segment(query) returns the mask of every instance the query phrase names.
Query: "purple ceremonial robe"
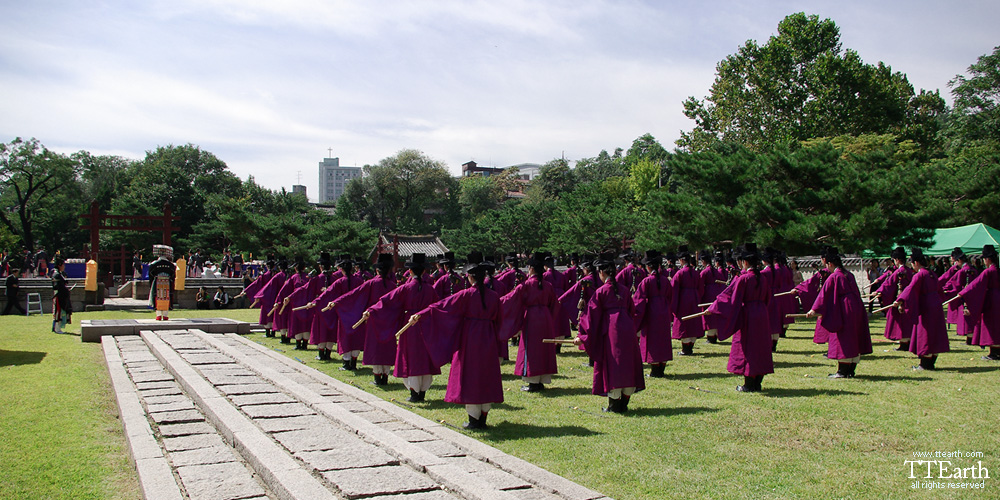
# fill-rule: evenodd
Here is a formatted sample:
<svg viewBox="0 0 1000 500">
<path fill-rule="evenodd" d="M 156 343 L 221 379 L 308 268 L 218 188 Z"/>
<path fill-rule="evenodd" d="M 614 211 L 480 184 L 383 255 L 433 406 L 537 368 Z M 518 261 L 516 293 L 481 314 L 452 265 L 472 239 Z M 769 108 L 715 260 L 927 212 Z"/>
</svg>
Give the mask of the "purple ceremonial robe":
<svg viewBox="0 0 1000 500">
<path fill-rule="evenodd" d="M 253 297 L 255 301 L 259 301 L 261 309 L 258 323 L 264 325 L 272 321 L 273 319 L 270 313 L 273 308 L 278 293 L 286 281 L 286 275 L 282 270 L 275 274 L 261 290 Z"/>
<path fill-rule="evenodd" d="M 316 306 L 310 334 L 310 344 L 316 344 L 324 342 L 337 342 L 338 354 L 363 349 L 363 331 L 358 332 L 351 328 L 351 322 L 345 328 L 338 319 L 339 313 L 335 308 L 322 312 L 329 304 L 360 285 L 362 281 L 357 277 L 352 276 L 348 277 L 341 277 L 333 282 L 312 301 Z"/>
<path fill-rule="evenodd" d="M 436 302 L 439 298 L 427 276 L 423 276 L 420 280 L 410 278 L 407 282 L 384 295 L 368 309 L 370 313 L 368 325 L 378 333 L 380 342 L 395 341 L 395 333 L 405 325 L 413 314 Z M 394 376 L 400 378 L 416 376 L 441 374 L 439 368 L 434 365 L 426 348 L 419 336 L 422 325 L 418 323 L 411 327 L 400 337 L 395 357 Z"/>
<path fill-rule="evenodd" d="M 776 304 L 773 308 L 777 316 L 771 317 L 771 334 L 781 333 L 783 325 L 794 323 L 794 318 L 787 317 L 788 314 L 796 313 L 798 309 L 797 299 L 792 294 L 774 298 L 773 302 Z M 772 289 L 775 294 L 788 292 L 794 289 L 793 273 L 789 267 L 776 263 L 773 267 L 773 278 Z"/>
<path fill-rule="evenodd" d="M 919 356 L 926 356 L 950 351 L 945 320 L 940 292 L 940 287 L 934 274 L 926 269 L 922 269 L 914 275 L 906 289 L 901 292 L 897 300 L 902 302 L 904 309 L 912 314 L 915 320 L 912 329 L 912 334 L 909 351 Z"/>
<path fill-rule="evenodd" d="M 275 298 L 275 303 L 280 310 L 275 312 L 273 329 L 276 330 L 288 329 L 290 327 L 289 323 L 292 316 L 292 304 L 284 308 L 284 313 L 280 312 L 284 299 L 293 293 L 299 287 L 307 283 L 309 279 L 307 274 L 303 273 L 294 273 L 284 283 Z"/>
<path fill-rule="evenodd" d="M 974 327 L 972 331 L 972 343 L 983 347 L 992 346 L 1000 346 L 1000 272 L 995 264 L 988 267 L 981 273 L 967 286 L 959 292 L 969 313 L 966 317 Z"/>
<path fill-rule="evenodd" d="M 259 276 L 241 292 L 252 302 L 258 293 L 270 280 L 275 274 L 274 272 L 269 270 Z"/>
<path fill-rule="evenodd" d="M 703 268 L 700 272 L 700 278 L 703 284 L 704 290 L 699 303 L 712 303 L 716 298 L 727 286 L 716 281 L 727 281 L 725 271 L 711 266 Z M 706 330 L 718 330 L 718 326 L 719 320 L 717 316 L 712 315 L 702 316 L 702 327 Z"/>
<path fill-rule="evenodd" d="M 949 289 L 948 284 L 951 279 L 959 270 L 961 266 L 955 265 L 951 265 L 941 276 L 937 277 L 941 292 L 942 301 L 946 301 L 954 297 L 966 283 L 953 290 Z M 948 313 L 946 319 L 948 324 L 958 324 L 958 315 L 953 312 L 953 306 L 957 310 L 960 301 L 955 301 L 948 305 Z"/>
<path fill-rule="evenodd" d="M 558 373 L 555 344 L 542 343 L 542 340 L 556 338 L 558 334 L 555 322 L 559 309 L 559 303 L 551 284 L 542 280 L 537 276 L 531 276 L 523 283 L 517 286 L 506 295 L 501 298 L 503 319 L 500 332 L 502 338 L 512 338 L 517 332 L 521 332 L 515 367 L 515 374 L 524 377 L 531 377 Z"/>
<path fill-rule="evenodd" d="M 443 298 L 451 295 L 466 288 L 468 281 L 457 273 L 449 273 L 441 276 L 434 282 L 433 286 L 439 297 Z"/>
<path fill-rule="evenodd" d="M 897 341 L 911 336 L 916 319 L 915 314 L 912 310 L 905 310 L 901 312 L 894 307 L 888 310 L 886 316 L 886 322 L 884 338 Z M 886 305 L 894 303 L 899 296 L 899 292 L 903 290 L 912 282 L 913 271 L 905 266 L 900 266 L 879 288 Z"/>
<path fill-rule="evenodd" d="M 567 289 L 576 283 L 582 274 L 578 266 L 569 266 L 563 274 L 565 278 L 565 285 L 566 289 Z"/>
<path fill-rule="evenodd" d="M 884 291 L 883 286 L 888 279 L 889 281 L 898 267 L 893 264 L 886 268 L 886 269 L 870 286 L 870 293 L 881 292 L 878 298 L 880 307 L 884 307 L 893 303 L 898 293 L 898 289 L 888 290 L 888 286 Z M 884 292 L 887 292 L 891 295 L 887 297 Z M 887 313 L 883 311 L 882 315 L 887 315 Z"/>
<path fill-rule="evenodd" d="M 324 273 L 320 273 L 308 280 L 308 282 L 294 290 L 288 297 L 289 301 L 286 311 L 294 308 L 303 306 L 311 302 L 322 293 L 329 284 L 328 280 L 329 276 Z M 314 317 L 316 313 L 316 308 L 297 311 L 292 311 L 289 321 L 288 331 L 290 336 L 302 333 L 310 332 Z"/>
<path fill-rule="evenodd" d="M 494 277 L 487 276 L 485 280 L 485 285 L 489 288 L 497 293 L 501 297 L 507 293 L 511 290 L 501 281 Z"/>
<path fill-rule="evenodd" d="M 642 268 L 630 263 L 626 267 L 619 271 L 615 277 L 616 282 L 626 286 L 630 293 L 635 290 L 648 273 Z"/>
<path fill-rule="evenodd" d="M 503 401 L 503 391 L 499 359 L 498 346 L 508 340 L 499 335 L 501 316 L 500 296 L 493 290 L 485 287 L 481 290 L 470 287 L 432 304 L 418 313 L 421 317 L 419 334 L 435 366 L 440 367 L 450 361 L 451 365 L 444 401 L 459 404 L 477 404 L 498 403 Z"/>
<path fill-rule="evenodd" d="M 333 306 L 338 324 L 338 336 L 341 329 L 348 331 L 360 320 L 365 310 L 374 304 L 384 295 L 396 288 L 394 277 L 390 276 L 386 278 L 376 277 L 365 281 L 358 286 L 340 296 L 333 301 Z M 391 332 L 377 332 L 370 321 L 367 321 L 355 331 L 363 340 L 363 347 L 358 349 L 364 350 L 363 365 L 393 365 L 396 352 L 395 329 Z"/>
<path fill-rule="evenodd" d="M 361 282 L 364 282 L 373 278 L 373 276 L 370 272 L 361 270 L 358 271 L 354 273 L 354 277 L 359 278 L 360 278 Z"/>
<path fill-rule="evenodd" d="M 672 286 L 668 277 L 659 273 L 654 273 L 644 278 L 633 295 L 635 314 L 635 326 L 640 332 L 639 345 L 642 361 L 646 363 L 661 363 L 672 360 L 671 319 L 670 306 L 672 302 Z"/>
<path fill-rule="evenodd" d="M 704 292 L 703 284 L 697 271 L 692 266 L 684 266 L 673 275 L 671 282 L 673 290 L 671 307 L 672 321 L 672 338 L 676 339 L 689 338 L 699 338 L 704 337 L 703 323 L 700 317 L 682 321 L 682 317 L 700 312 L 699 301 Z"/>
<path fill-rule="evenodd" d="M 727 325 L 719 331 L 719 340 L 724 340 L 732 333 L 731 349 L 727 369 L 731 373 L 750 377 L 774 373 L 767 303 L 771 295 L 770 285 L 763 276 L 753 272 L 744 272 L 733 280 L 729 289 L 719 295 L 713 305 L 707 309 L 714 314 L 720 314 Z"/>
<path fill-rule="evenodd" d="M 837 267 L 825 281 L 811 309 L 822 315 L 817 322 L 814 342 L 819 344 L 828 343 L 828 359 L 849 359 L 864 354 L 873 353 L 867 314 L 860 296 L 860 291 L 853 275 Z"/>
<path fill-rule="evenodd" d="M 953 297 L 972 282 L 975 277 L 975 271 L 967 264 L 955 271 L 950 277 L 942 286 L 942 299 L 947 300 Z M 975 323 L 970 321 L 964 314 L 964 304 L 960 300 L 956 300 L 948 304 L 947 315 L 946 319 L 948 323 L 956 324 L 956 333 L 961 336 L 972 335 L 974 329 Z M 938 279 L 939 284 L 943 282 Z"/>
<path fill-rule="evenodd" d="M 543 274 L 543 279 L 552 285 L 554 294 L 557 298 L 563 295 L 568 287 L 566 284 L 566 278 L 562 273 L 554 269 L 548 269 Z M 571 315 L 567 314 L 564 309 L 560 307 L 555 317 L 557 331 L 559 337 L 569 337 L 571 329 Z"/>
<path fill-rule="evenodd" d="M 522 270 L 515 268 L 510 268 L 497 275 L 497 279 L 501 281 L 508 290 L 513 290 L 513 288 L 519 284 L 524 282 L 527 277 Z"/>
<path fill-rule="evenodd" d="M 829 271 L 825 269 L 821 269 L 816 272 L 808 279 L 796 285 L 794 289 L 798 292 L 798 298 L 801 302 L 802 309 L 807 311 L 814 304 L 819 292 L 829 275 Z M 814 340 L 821 338 L 820 327 L 817 320 L 816 329 L 814 333 Z"/>
<path fill-rule="evenodd" d="M 582 311 L 580 307 L 580 301 L 583 300 L 584 308 L 600 284 L 592 275 L 588 275 L 581 278 L 560 296 L 558 298 L 559 303 L 564 315 L 569 318 L 571 325 L 575 328 L 578 324 L 578 319 Z"/>
<path fill-rule="evenodd" d="M 641 357 L 634 319 L 635 312 L 628 288 L 619 282 L 615 291 L 612 287 L 612 283 L 608 282 L 597 289 L 580 319 L 580 329 L 579 336 L 583 343 L 582 347 L 594 362 L 592 394 L 605 396 L 611 390 L 634 386 L 637 393 L 645 388 Z"/>
</svg>

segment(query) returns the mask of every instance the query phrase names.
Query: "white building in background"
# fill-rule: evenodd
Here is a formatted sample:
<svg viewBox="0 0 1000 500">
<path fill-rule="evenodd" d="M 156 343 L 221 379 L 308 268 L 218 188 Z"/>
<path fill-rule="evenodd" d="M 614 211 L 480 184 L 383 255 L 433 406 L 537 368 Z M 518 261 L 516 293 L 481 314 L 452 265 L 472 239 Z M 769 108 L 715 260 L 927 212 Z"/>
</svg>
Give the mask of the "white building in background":
<svg viewBox="0 0 1000 500">
<path fill-rule="evenodd" d="M 518 168 L 519 174 L 519 178 L 523 180 L 529 181 L 533 180 L 540 175 L 541 164 L 533 163 L 521 163 L 523 164 L 512 165 L 506 168 L 514 167 Z"/>
<path fill-rule="evenodd" d="M 362 167 L 343 167 L 339 165 L 339 158 L 325 158 L 319 165 L 319 188 L 318 201 L 320 204 L 327 203 L 335 203 L 338 198 L 343 194 L 348 182 L 353 179 L 362 177 Z"/>
</svg>

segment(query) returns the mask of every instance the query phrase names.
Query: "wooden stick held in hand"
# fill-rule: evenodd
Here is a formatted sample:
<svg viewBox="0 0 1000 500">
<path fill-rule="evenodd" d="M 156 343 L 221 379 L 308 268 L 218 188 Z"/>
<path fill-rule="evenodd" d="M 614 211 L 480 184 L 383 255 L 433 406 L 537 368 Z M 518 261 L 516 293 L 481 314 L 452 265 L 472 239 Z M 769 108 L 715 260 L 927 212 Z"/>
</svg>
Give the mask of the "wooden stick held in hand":
<svg viewBox="0 0 1000 500">
<path fill-rule="evenodd" d="M 784 317 L 791 318 L 811 318 L 805 313 L 794 313 L 792 314 L 786 314 L 786 316 Z M 818 318 L 822 316 L 817 314 L 814 318 Z"/>
<path fill-rule="evenodd" d="M 352 329 L 356 329 L 358 328 L 368 320 L 369 316 L 369 312 L 366 310 L 363 314 L 360 320 L 352 326 Z"/>
<path fill-rule="evenodd" d="M 706 310 L 699 313 L 696 313 L 691 315 L 685 316 L 681 318 L 682 321 L 686 321 L 692 319 L 710 314 L 710 312 Z"/>
<path fill-rule="evenodd" d="M 947 305 L 956 300 L 962 297 L 960 296 L 962 295 L 957 295 L 944 302 L 943 301 L 943 305 Z"/>
<path fill-rule="evenodd" d="M 415 324 L 418 321 L 414 320 L 411 316 L 411 318 L 404 327 L 403 327 L 395 334 L 397 341 L 401 336 L 402 334 Z"/>
<path fill-rule="evenodd" d="M 557 344 L 573 344 L 576 342 L 572 339 L 542 339 L 543 344 L 544 343 Z"/>
<path fill-rule="evenodd" d="M 896 305 L 894 304 L 890 304 L 890 305 L 876 309 L 873 310 L 872 313 L 873 314 L 882 312 L 892 308 Z"/>
<path fill-rule="evenodd" d="M 793 295 L 797 292 L 795 290 L 791 290 L 789 291 L 775 294 L 774 297 L 779 297 L 791 295 Z"/>
</svg>

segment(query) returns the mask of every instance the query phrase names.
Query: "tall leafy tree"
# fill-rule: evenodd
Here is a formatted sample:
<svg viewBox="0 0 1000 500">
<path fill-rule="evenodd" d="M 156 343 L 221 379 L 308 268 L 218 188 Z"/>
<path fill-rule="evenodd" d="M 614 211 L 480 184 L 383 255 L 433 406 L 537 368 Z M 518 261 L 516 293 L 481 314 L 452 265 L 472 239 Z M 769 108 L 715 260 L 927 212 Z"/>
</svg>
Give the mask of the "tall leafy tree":
<svg viewBox="0 0 1000 500">
<path fill-rule="evenodd" d="M 802 13 L 786 16 L 778 25 L 778 33 L 762 46 L 752 39 L 717 65 L 717 77 L 704 101 L 691 97 L 684 102 L 684 114 L 695 121 L 694 130 L 683 133 L 677 145 L 687 151 L 705 151 L 714 143 L 721 141 L 738 143 L 758 151 L 765 151 L 774 145 L 818 137 L 894 132 L 903 127 L 908 115 L 908 105 L 915 92 L 905 76 L 881 62 L 875 65 L 865 64 L 854 50 L 842 48 L 839 29 L 833 21 Z"/>
<path fill-rule="evenodd" d="M 634 195 L 628 185 L 620 180 L 612 179 L 599 184 L 593 183 L 580 186 L 572 192 L 565 193 L 556 203 L 549 224 L 550 230 L 545 248 L 556 252 L 567 253 L 573 252 L 596 253 L 606 250 L 619 250 L 623 247 L 625 240 L 632 240 L 644 225 L 644 219 L 641 213 L 636 211 L 632 199 Z"/>
<path fill-rule="evenodd" d="M 616 148 L 611 155 L 606 150 L 602 150 L 596 157 L 590 158 L 582 158 L 575 163 L 574 174 L 578 183 L 581 184 L 600 182 L 613 177 L 624 177 L 627 173 L 621 148 Z"/>
<path fill-rule="evenodd" d="M 993 52 L 979 57 L 976 63 L 968 67 L 968 75 L 958 75 L 949 82 L 954 100 L 954 106 L 950 119 L 950 135 L 957 143 L 952 147 L 960 147 L 971 143 L 982 142 L 1000 144 L 1000 46 L 994 48 Z"/>
<path fill-rule="evenodd" d="M 51 248 L 60 248 L 64 241 L 51 241 L 69 227 L 75 227 L 75 220 L 79 208 L 78 189 L 76 179 L 79 169 L 79 163 L 70 158 L 47 149 L 36 139 L 24 140 L 17 138 L 9 143 L 0 144 L 0 200 L 3 204 L 0 213 L 0 221 L 10 233 L 17 236 L 26 248 L 35 249 L 38 244 L 36 223 L 41 222 L 50 240 L 46 242 Z"/>
<path fill-rule="evenodd" d="M 565 159 L 559 158 L 550 161 L 543 165 L 539 170 L 539 175 L 534 182 L 544 195 L 551 198 L 557 198 L 563 194 L 573 190 L 576 184 L 574 172 L 570 168 L 568 163 Z"/>
</svg>

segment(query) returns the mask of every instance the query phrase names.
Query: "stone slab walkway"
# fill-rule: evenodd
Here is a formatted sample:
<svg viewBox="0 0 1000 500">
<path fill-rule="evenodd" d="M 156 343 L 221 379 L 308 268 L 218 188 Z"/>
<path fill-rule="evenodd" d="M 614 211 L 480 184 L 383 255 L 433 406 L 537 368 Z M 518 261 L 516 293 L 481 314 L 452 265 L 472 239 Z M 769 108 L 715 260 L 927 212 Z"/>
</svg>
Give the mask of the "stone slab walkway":
<svg viewBox="0 0 1000 500">
<path fill-rule="evenodd" d="M 139 335 L 141 331 L 198 329 L 205 332 L 216 333 L 231 333 L 246 334 L 250 333 L 251 325 L 250 323 L 224 318 L 174 318 L 163 321 L 158 321 L 151 317 L 147 319 L 127 319 L 85 320 L 81 321 L 81 342 L 100 342 L 103 336 L 130 335 Z"/>
<path fill-rule="evenodd" d="M 593 500 L 607 497 L 496 449 L 441 424 L 431 421 L 234 334 L 212 334 L 196 329 L 142 331 L 140 336 L 106 336 L 102 342 L 132 455 L 146 499 L 365 499 L 388 500 L 502 499 L 515 500 Z"/>
</svg>

